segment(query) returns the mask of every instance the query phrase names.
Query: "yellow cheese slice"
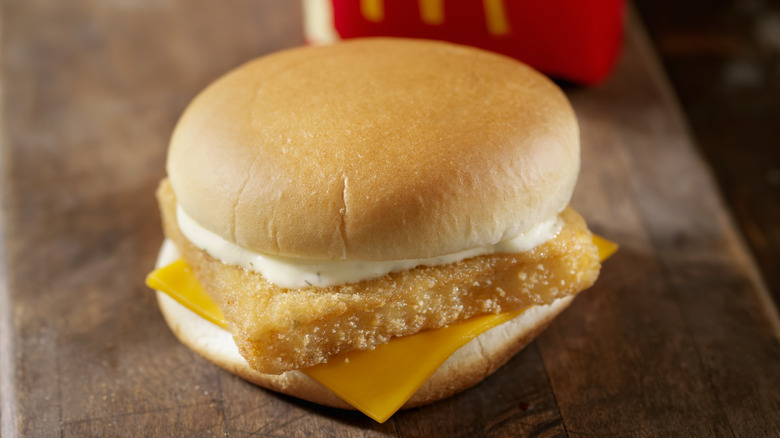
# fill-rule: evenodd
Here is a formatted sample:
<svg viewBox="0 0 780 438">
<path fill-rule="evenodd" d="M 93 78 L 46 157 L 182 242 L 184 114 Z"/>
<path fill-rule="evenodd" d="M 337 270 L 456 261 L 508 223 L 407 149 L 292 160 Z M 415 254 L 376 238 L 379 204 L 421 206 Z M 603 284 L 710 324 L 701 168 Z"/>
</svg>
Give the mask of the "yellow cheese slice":
<svg viewBox="0 0 780 438">
<path fill-rule="evenodd" d="M 453 353 L 478 335 L 519 315 L 522 310 L 494 315 L 483 315 L 443 328 L 394 339 L 370 351 L 359 351 L 337 356 L 326 363 L 302 371 L 319 382 L 354 407 L 380 423 L 389 419 Z M 187 264 L 181 259 L 172 264 L 154 271 L 147 276 L 146 282 L 149 287 L 164 292 L 189 309 L 215 324 L 227 329 L 224 316 L 217 306 L 205 292 Z M 599 257 L 603 261 L 617 250 L 617 244 L 594 235 L 594 242 L 599 250 Z"/>
<path fill-rule="evenodd" d="M 404 337 L 398 338 L 377 347 L 373 350 L 352 352 L 332 359 L 327 363 L 310 368 L 303 371 L 329 389 L 341 398 L 376 421 L 382 423 L 395 413 L 419 388 L 453 353 L 475 337 L 489 329 L 508 321 L 521 314 L 522 310 L 494 315 L 486 315 L 473 318 L 461 323 L 435 330 L 431 330 Z"/>
<path fill-rule="evenodd" d="M 179 259 L 171 264 L 162 268 L 156 269 L 147 276 L 146 283 L 150 288 L 166 293 L 180 304 L 207 320 L 223 328 L 228 329 L 227 323 L 223 314 L 217 305 L 203 289 L 201 285 L 194 275 L 191 269 L 184 260 Z"/>
<path fill-rule="evenodd" d="M 602 262 L 607 259 L 615 253 L 618 249 L 618 245 L 613 242 L 594 234 L 593 239 L 594 244 L 598 247 L 599 260 Z"/>
</svg>

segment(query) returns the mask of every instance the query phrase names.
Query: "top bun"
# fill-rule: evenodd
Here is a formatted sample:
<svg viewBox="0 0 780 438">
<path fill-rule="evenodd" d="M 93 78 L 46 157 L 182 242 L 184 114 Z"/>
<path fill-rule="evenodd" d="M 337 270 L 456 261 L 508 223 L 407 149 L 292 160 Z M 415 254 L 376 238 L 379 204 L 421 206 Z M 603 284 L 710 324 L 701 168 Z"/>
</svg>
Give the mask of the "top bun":
<svg viewBox="0 0 780 438">
<path fill-rule="evenodd" d="M 472 48 L 440 42 L 397 39 L 361 39 L 325 46 L 298 48 L 259 58 L 231 71 L 200 93 L 184 112 L 173 134 L 166 168 L 182 209 L 201 225 L 239 246 L 264 253 L 308 260 L 387 260 L 431 257 L 483 245 L 494 244 L 557 214 L 568 204 L 580 169 L 578 129 L 574 113 L 562 91 L 542 74 L 510 58 Z"/>
</svg>

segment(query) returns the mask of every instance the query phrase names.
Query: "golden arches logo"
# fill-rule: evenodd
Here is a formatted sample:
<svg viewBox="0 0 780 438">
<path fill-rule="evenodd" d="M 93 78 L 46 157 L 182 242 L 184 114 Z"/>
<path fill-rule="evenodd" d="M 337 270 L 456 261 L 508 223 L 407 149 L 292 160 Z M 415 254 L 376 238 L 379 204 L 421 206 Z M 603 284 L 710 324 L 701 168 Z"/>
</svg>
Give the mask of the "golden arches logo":
<svg viewBox="0 0 780 438">
<path fill-rule="evenodd" d="M 494 35 L 502 35 L 506 34 L 511 30 L 507 18 L 503 0 L 482 0 L 488 32 Z M 444 0 L 418 0 L 419 13 L 423 22 L 430 25 L 439 25 L 443 23 L 445 18 L 444 5 Z M 384 20 L 384 0 L 360 0 L 361 14 L 368 20 L 374 22 L 380 22 Z"/>
</svg>

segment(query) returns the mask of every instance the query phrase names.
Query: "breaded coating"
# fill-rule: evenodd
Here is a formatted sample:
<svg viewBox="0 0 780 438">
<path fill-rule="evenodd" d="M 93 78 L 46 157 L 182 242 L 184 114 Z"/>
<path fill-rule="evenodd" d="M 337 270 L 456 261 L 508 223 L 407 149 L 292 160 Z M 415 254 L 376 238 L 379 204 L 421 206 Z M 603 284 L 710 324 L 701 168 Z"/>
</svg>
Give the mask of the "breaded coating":
<svg viewBox="0 0 780 438">
<path fill-rule="evenodd" d="M 600 267 L 597 249 L 582 218 L 570 207 L 562 212 L 563 227 L 554 239 L 527 252 L 516 254 L 502 253 L 478 256 L 451 264 L 433 267 L 420 267 L 353 284 L 318 288 L 283 289 L 265 280 L 260 274 L 232 265 L 225 264 L 192 245 L 180 232 L 176 219 L 176 199 L 168 181 L 164 179 L 158 191 L 166 236 L 174 242 L 202 285 L 223 311 L 241 353 L 253 368 L 263 373 L 276 374 L 325 362 L 333 355 L 354 350 L 371 349 L 393 337 L 410 335 L 422 330 L 438 328 L 481 314 L 517 310 L 539 304 L 548 304 L 560 297 L 575 294 L 595 283 Z"/>
</svg>

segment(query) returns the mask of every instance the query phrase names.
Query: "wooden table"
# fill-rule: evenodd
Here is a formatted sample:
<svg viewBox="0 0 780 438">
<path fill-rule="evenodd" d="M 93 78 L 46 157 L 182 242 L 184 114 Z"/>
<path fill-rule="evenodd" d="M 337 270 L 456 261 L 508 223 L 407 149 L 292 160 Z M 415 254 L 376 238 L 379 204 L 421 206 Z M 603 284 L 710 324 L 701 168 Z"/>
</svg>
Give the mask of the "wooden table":
<svg viewBox="0 0 780 438">
<path fill-rule="evenodd" d="M 400 413 L 382 426 L 357 413 L 324 408 L 261 390 L 216 368 L 178 343 L 166 327 L 142 278 L 152 266 L 162 238 L 153 192 L 163 173 L 167 140 L 178 115 L 196 92 L 223 72 L 250 58 L 302 43 L 299 3 L 269 0 L 61 2 L 8 0 L 2 3 L 3 219 L 0 309 L 0 432 L 4 436 L 504 436 L 780 436 L 780 322 L 779 315 L 692 139 L 670 87 L 636 18 L 630 18 L 625 49 L 614 76 L 600 87 L 566 89 L 582 122 L 583 168 L 574 203 L 597 232 L 621 243 L 621 251 L 605 264 L 599 283 L 583 295 L 534 343 L 476 388 L 434 405 Z"/>
<path fill-rule="evenodd" d="M 697 146 L 711 166 L 723 198 L 745 238 L 775 302 L 780 304 L 780 126 L 780 3 L 772 0 L 738 1 L 685 0 L 635 0 L 634 3 L 640 12 L 687 118 Z"/>
</svg>

